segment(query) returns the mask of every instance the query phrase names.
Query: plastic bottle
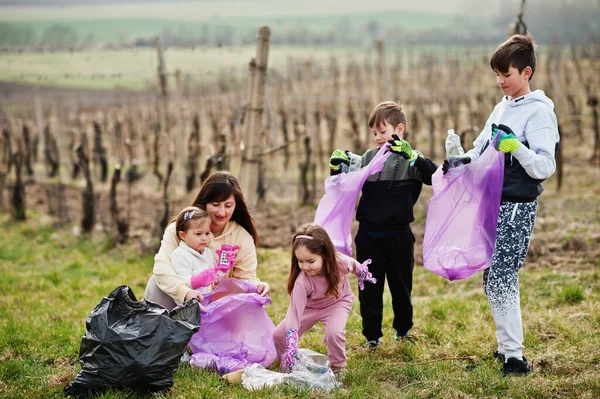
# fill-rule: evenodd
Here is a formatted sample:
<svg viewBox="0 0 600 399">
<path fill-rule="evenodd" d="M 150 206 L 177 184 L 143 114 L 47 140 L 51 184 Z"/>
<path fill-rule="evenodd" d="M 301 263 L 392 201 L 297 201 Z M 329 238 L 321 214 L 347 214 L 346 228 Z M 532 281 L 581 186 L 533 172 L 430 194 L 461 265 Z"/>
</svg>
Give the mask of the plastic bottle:
<svg viewBox="0 0 600 399">
<path fill-rule="evenodd" d="M 449 129 L 447 133 L 447 137 L 445 142 L 445 146 L 447 159 L 459 157 L 463 155 L 464 151 L 461 145 L 460 137 L 454 133 L 454 129 Z"/>
</svg>

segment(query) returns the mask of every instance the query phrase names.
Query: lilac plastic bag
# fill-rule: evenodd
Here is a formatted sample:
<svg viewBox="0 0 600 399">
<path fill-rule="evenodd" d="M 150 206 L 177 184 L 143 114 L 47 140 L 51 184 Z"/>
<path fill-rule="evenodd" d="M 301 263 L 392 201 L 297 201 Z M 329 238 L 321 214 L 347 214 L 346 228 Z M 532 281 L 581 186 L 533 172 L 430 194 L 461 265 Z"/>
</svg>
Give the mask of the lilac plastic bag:
<svg viewBox="0 0 600 399">
<path fill-rule="evenodd" d="M 207 367 L 218 370 L 220 374 L 224 374 L 242 369 L 256 362 L 267 368 L 276 358 L 276 352 L 272 336 L 275 326 L 263 307 L 270 302 L 270 298 L 260 296 L 254 283 L 242 280 L 229 278 L 221 281 L 213 292 L 206 295 L 202 304 L 204 308 L 201 312 L 201 329 L 191 337 L 190 345 L 193 354 L 190 360 L 190 364 L 197 367 Z"/>
<path fill-rule="evenodd" d="M 450 169 L 444 177 L 441 166 L 432 176 L 433 196 L 430 201 L 427 214 L 423 247 L 423 261 L 424 267 L 434 273 L 452 280 L 464 279 L 490 266 L 496 238 L 497 219 L 500 205 L 503 181 L 505 154 L 496 150 L 492 143 L 478 159 L 469 164 Z"/>
<path fill-rule="evenodd" d="M 349 256 L 352 254 L 352 248 L 351 227 L 357 199 L 361 189 L 365 181 L 369 176 L 382 170 L 384 164 L 390 154 L 387 150 L 390 144 L 384 144 L 368 165 L 357 171 L 328 177 L 325 182 L 325 193 L 318 205 L 315 216 L 314 223 L 324 228 L 329 235 L 337 251 L 341 252 Z"/>
</svg>

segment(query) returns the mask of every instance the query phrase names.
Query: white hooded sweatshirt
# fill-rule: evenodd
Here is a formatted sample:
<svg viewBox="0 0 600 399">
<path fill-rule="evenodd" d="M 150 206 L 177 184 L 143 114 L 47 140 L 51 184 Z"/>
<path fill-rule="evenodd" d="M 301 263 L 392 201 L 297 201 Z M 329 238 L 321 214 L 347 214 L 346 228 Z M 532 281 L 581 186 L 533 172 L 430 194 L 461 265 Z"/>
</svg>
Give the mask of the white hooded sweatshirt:
<svg viewBox="0 0 600 399">
<path fill-rule="evenodd" d="M 501 102 L 497 104 L 487 121 L 483 130 L 473 144 L 474 148 L 466 153 L 473 161 L 479 157 L 482 149 L 491 137 L 492 131 L 491 124 L 503 124 L 511 128 L 521 143 L 528 142 L 529 148 L 522 146 L 512 154 L 532 178 L 542 180 L 546 179 L 552 175 L 556 169 L 555 154 L 556 145 L 559 141 L 559 135 L 556 117 L 552 100 L 548 98 L 542 90 L 536 90 L 528 94 L 514 99 L 504 96 Z"/>
<path fill-rule="evenodd" d="M 479 157 L 491 139 L 492 129 L 492 124 L 502 124 L 512 129 L 516 137 L 523 145 L 511 154 L 507 154 L 506 168 L 512 166 L 514 157 L 530 178 L 540 183 L 552 175 L 556 168 L 555 153 L 559 139 L 557 121 L 552 100 L 547 97 L 542 90 L 537 90 L 514 99 L 504 96 L 501 102 L 497 104 L 487 121 L 484 128 L 473 144 L 474 148 L 465 153 L 474 161 Z M 505 181 L 503 193 L 503 197 L 523 194 L 518 187 L 520 183 L 526 184 L 526 181 L 520 182 L 514 180 L 516 175 L 505 174 Z M 507 195 L 507 186 L 511 186 Z M 528 192 L 524 197 L 530 197 Z M 539 193 L 541 193 L 541 184 Z"/>
</svg>

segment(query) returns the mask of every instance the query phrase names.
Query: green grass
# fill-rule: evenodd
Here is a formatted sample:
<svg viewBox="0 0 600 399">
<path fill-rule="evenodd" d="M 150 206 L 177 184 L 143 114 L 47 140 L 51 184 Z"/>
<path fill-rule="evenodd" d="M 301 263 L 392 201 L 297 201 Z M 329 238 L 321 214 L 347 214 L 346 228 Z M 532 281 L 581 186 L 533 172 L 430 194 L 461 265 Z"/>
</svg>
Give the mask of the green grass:
<svg viewBox="0 0 600 399">
<path fill-rule="evenodd" d="M 579 303 L 583 301 L 585 297 L 583 288 L 579 285 L 566 286 L 562 288 L 560 295 L 562 302 L 569 304 L 575 304 Z"/>
<path fill-rule="evenodd" d="M 526 354 L 533 364 L 533 373 L 526 377 L 502 378 L 499 365 L 491 356 L 496 346 L 493 323 L 485 297 L 481 291 L 480 275 L 463 281 L 449 282 L 417 266 L 414 279 L 415 326 L 412 332 L 417 340 L 411 344 L 394 342 L 389 292 L 385 293 L 384 338 L 378 352 L 371 353 L 362 348 L 361 321 L 356 300 L 346 328 L 349 373 L 343 387 L 330 393 L 287 387 L 278 387 L 255 392 L 246 391 L 241 385 L 230 384 L 212 372 L 186 366 L 177 371 L 171 392 L 157 397 L 172 398 L 262 398 L 266 397 L 405 398 L 476 398 L 499 397 L 524 398 L 598 397 L 600 393 L 600 315 L 600 281 L 596 265 L 592 264 L 573 275 L 567 264 L 562 268 L 525 267 L 520 273 Z M 0 216 L 0 288 L 0 397 L 28 398 L 32 397 L 61 398 L 63 387 L 71 381 L 79 370 L 78 356 L 80 341 L 85 331 L 85 320 L 95 305 L 114 288 L 123 284 L 129 285 L 137 297 L 141 297 L 152 268 L 152 256 L 141 256 L 133 244 L 111 249 L 104 237 L 79 238 L 35 221 L 36 215 L 32 212 L 30 221 L 20 225 L 10 221 L 7 215 Z M 272 285 L 272 304 L 266 308 L 276 324 L 285 316 L 288 300 L 285 290 L 289 254 L 287 250 L 261 250 L 259 254 L 259 276 Z M 322 340 L 322 326 L 318 325 L 301 338 L 300 346 L 327 353 Z M 130 392 L 110 391 L 101 398 L 137 398 Z M 350 277 L 354 287 L 356 278 Z"/>
</svg>

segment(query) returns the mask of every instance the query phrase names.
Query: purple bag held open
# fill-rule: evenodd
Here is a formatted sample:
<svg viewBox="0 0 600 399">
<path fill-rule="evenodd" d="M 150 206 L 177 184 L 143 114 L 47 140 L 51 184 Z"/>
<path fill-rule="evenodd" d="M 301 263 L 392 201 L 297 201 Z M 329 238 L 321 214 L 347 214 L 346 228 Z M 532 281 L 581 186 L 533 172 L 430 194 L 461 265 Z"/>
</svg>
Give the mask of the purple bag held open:
<svg viewBox="0 0 600 399">
<path fill-rule="evenodd" d="M 450 169 L 444 177 L 441 166 L 432 177 L 433 196 L 430 201 L 427 214 L 423 247 L 423 261 L 424 267 L 434 273 L 452 280 L 464 279 L 490 266 L 495 245 L 497 221 L 501 198 L 504 173 L 505 154 L 495 149 L 496 138 L 477 160 L 469 164 Z"/>
<path fill-rule="evenodd" d="M 223 374 L 242 369 L 256 362 L 267 368 L 276 358 L 276 351 L 272 337 L 275 326 L 263 307 L 270 302 L 270 298 L 260 296 L 254 283 L 242 280 L 228 278 L 221 281 L 212 293 L 206 295 L 202 304 L 204 308 L 201 312 L 201 326 L 198 332 L 192 336 L 190 344 L 193 354 L 190 361 L 191 365 L 202 368 L 206 367 L 214 369 Z"/>
<path fill-rule="evenodd" d="M 384 164 L 390 154 L 387 150 L 390 144 L 384 144 L 380 149 L 370 163 L 359 170 L 345 174 L 341 174 L 328 177 L 325 182 L 325 193 L 320 201 L 315 214 L 314 223 L 325 229 L 330 237 L 337 251 L 341 252 L 349 256 L 352 256 L 352 248 L 351 227 L 357 199 L 360 192 L 365 181 L 369 176 L 382 170 Z"/>
</svg>

